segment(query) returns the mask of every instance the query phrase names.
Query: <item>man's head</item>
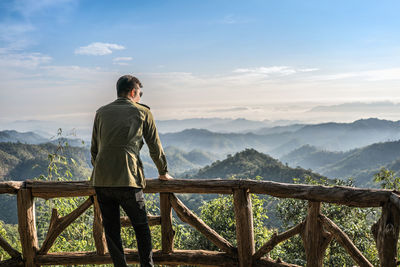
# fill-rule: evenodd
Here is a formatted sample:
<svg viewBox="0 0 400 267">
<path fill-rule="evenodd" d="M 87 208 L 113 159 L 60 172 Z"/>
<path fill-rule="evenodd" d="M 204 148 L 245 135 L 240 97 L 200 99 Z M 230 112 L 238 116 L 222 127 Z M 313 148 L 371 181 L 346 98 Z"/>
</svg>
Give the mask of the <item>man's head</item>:
<svg viewBox="0 0 400 267">
<path fill-rule="evenodd" d="M 116 86 L 117 90 L 117 93 L 118 97 L 127 97 L 131 99 L 131 100 L 135 102 L 139 102 L 142 95 L 142 94 L 141 90 L 142 86 L 141 82 L 135 77 L 130 75 L 124 75 L 118 79 Z"/>
</svg>

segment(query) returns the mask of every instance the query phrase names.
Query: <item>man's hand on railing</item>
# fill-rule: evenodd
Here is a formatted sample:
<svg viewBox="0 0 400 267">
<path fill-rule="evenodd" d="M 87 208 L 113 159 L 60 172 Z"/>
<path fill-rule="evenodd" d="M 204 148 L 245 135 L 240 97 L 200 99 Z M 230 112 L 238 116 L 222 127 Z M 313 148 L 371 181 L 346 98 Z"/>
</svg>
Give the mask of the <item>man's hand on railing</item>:
<svg viewBox="0 0 400 267">
<path fill-rule="evenodd" d="M 161 180 L 165 180 L 164 181 L 173 179 L 172 175 L 171 177 L 167 172 L 165 175 L 159 175 L 159 179 Z"/>
</svg>

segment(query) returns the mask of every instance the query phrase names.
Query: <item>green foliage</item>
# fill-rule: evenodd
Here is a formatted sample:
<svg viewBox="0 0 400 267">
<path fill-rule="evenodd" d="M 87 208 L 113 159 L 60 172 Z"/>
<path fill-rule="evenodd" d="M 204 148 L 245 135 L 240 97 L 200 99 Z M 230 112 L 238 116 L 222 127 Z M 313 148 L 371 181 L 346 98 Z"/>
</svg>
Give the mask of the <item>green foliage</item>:
<svg viewBox="0 0 400 267">
<path fill-rule="evenodd" d="M 21 245 L 19 240 L 18 225 L 10 224 L 6 224 L 2 221 L 0 219 L 0 236 L 9 244 L 15 249 L 21 252 Z M 11 258 L 8 254 L 9 253 L 5 252 L 0 246 L 0 261 L 2 261 Z"/>
<path fill-rule="evenodd" d="M 381 188 L 384 189 L 388 189 L 397 190 L 397 192 L 400 188 L 400 177 L 395 177 L 395 172 L 391 170 L 387 170 L 386 168 L 382 168 L 379 172 L 374 175 L 374 179 L 373 179 L 375 183 L 379 183 Z"/>
<path fill-rule="evenodd" d="M 222 177 L 232 179 L 239 177 L 248 177 L 258 180 L 277 178 L 281 181 L 287 181 L 295 177 L 294 182 L 318 185 L 331 185 L 354 186 L 353 181 L 330 180 L 306 170 L 299 168 L 291 168 L 268 156 L 252 149 L 248 149 L 221 161 L 217 161 L 203 169 L 198 173 L 207 178 L 216 177 Z M 58 138 L 58 145 L 49 144 L 41 146 L 31 146 L 25 152 L 25 144 L 0 145 L 0 155 L 10 155 L 4 162 L 6 167 L 14 165 L 25 166 L 37 166 L 34 170 L 41 173 L 37 179 L 57 181 L 69 181 L 76 177 L 77 173 L 87 173 L 81 170 L 87 154 L 81 150 L 72 148 L 64 142 L 66 138 Z M 322 213 L 336 223 L 350 238 L 359 249 L 374 265 L 378 264 L 377 253 L 371 233 L 370 226 L 378 219 L 377 209 L 363 209 L 322 203 Z M 204 222 L 234 245 L 236 245 L 236 230 L 232 195 L 207 195 L 199 209 L 200 217 Z M 91 251 L 95 249 L 92 231 L 93 217 L 93 209 L 89 208 L 86 212 L 73 222 L 56 240 L 51 251 Z M 37 223 L 39 242 L 42 243 L 47 232 L 52 209 L 56 208 L 60 216 L 67 215 L 79 206 L 87 198 L 65 198 L 46 200 L 37 200 Z M 263 245 L 271 236 L 275 230 L 267 227 L 268 223 L 267 210 L 275 206 L 276 199 L 266 198 L 251 194 L 256 249 Z M 173 223 L 175 232 L 175 249 L 195 249 L 218 250 L 213 244 L 197 231 L 173 218 Z M 280 232 L 289 228 L 304 220 L 307 213 L 307 202 L 293 199 L 283 199 L 276 207 L 276 213 L 279 218 Z M 305 254 L 301 238 L 296 236 L 278 245 L 270 252 L 270 257 L 274 259 L 280 258 L 284 261 L 305 266 Z M 324 265 L 329 266 L 352 266 L 354 263 L 343 248 L 333 240 L 327 250 Z M 394 172 L 382 168 L 374 177 L 374 181 L 381 184 L 382 188 L 400 190 L 400 178 L 395 176 Z M 20 250 L 17 226 L 6 224 L 0 221 L 0 235 L 16 248 Z M 127 248 L 136 248 L 136 240 L 133 227 L 122 228 L 123 245 Z M 146 194 L 146 206 L 149 213 L 153 215 L 160 215 L 158 195 Z M 151 230 L 154 249 L 161 249 L 161 226 L 153 226 Z M 175 151 L 178 161 L 182 158 L 200 159 L 206 157 L 197 153 L 188 154 L 183 157 L 179 151 Z M 6 254 L 0 249 L 0 259 L 6 259 Z M 191 194 L 187 200 L 192 202 L 198 202 L 199 198 L 190 199 Z M 62 131 L 58 131 L 58 137 L 62 137 Z M 47 162 L 45 169 L 43 163 Z M 46 152 L 46 157 L 42 156 Z"/>
<path fill-rule="evenodd" d="M 219 197 L 203 204 L 200 209 L 201 213 L 200 217 L 204 222 L 232 244 L 237 245 L 236 237 L 235 218 L 234 214 L 233 199 L 233 195 L 220 195 Z M 253 194 L 251 194 L 255 240 L 257 248 L 263 245 L 273 233 L 273 232 L 265 227 L 265 221 L 267 220 L 266 211 L 266 201 L 258 196 Z M 194 249 L 217 250 L 219 249 L 200 233 L 192 228 L 185 226 L 182 235 L 182 249 Z"/>
<path fill-rule="evenodd" d="M 87 148 L 66 146 L 60 151 L 59 146 L 51 143 L 36 145 L 16 143 L 0 143 L 0 180 L 13 180 L 18 181 L 28 179 L 32 179 L 41 175 L 48 175 L 49 167 L 49 162 L 56 163 L 59 165 L 59 172 L 64 172 L 66 167 L 58 163 L 68 160 L 74 159 L 75 164 L 70 164 L 69 169 L 71 172 L 74 180 L 85 179 L 90 175 L 90 168 L 89 164 L 90 154 Z M 52 159 L 55 157 L 60 157 L 57 159 Z"/>
<path fill-rule="evenodd" d="M 321 213 L 328 217 L 346 233 L 356 246 L 373 265 L 378 265 L 377 253 L 374 240 L 370 229 L 372 225 L 377 219 L 378 215 L 376 209 L 370 208 L 356 208 L 345 206 L 322 203 Z M 284 199 L 277 205 L 278 215 L 282 219 L 283 225 L 286 229 L 295 225 L 303 221 L 307 214 L 307 201 L 291 199 Z M 296 264 L 305 265 L 305 253 L 301 238 L 297 236 L 284 243 L 283 242 L 280 251 L 277 251 L 278 256 L 285 261 Z M 354 262 L 345 250 L 334 239 L 330 244 L 327 250 L 324 265 L 329 266 L 353 266 Z M 307 177 L 305 183 L 316 185 L 332 185 L 328 180 L 317 180 Z M 353 181 L 350 179 L 346 181 L 335 180 L 333 185 L 343 186 L 354 186 Z M 294 181 L 297 183 L 300 181 Z"/>
<path fill-rule="evenodd" d="M 92 235 L 93 213 L 93 208 L 89 208 L 84 214 L 80 216 L 59 235 L 56 240 L 50 251 L 89 251 L 95 248 Z M 76 197 L 74 198 L 57 198 L 46 200 L 36 200 L 37 206 L 36 210 L 37 214 L 37 223 L 38 237 L 40 244 L 46 237 L 52 211 L 55 208 L 61 217 L 69 214 L 85 201 L 87 197 Z M 48 164 L 46 174 L 40 175 L 37 179 L 49 181 L 71 181 L 73 176 L 70 168 L 76 167 L 76 160 L 65 155 L 65 151 L 68 145 L 62 135 L 62 131 L 60 128 L 57 134 L 59 142 L 54 152 L 48 154 Z"/>
</svg>

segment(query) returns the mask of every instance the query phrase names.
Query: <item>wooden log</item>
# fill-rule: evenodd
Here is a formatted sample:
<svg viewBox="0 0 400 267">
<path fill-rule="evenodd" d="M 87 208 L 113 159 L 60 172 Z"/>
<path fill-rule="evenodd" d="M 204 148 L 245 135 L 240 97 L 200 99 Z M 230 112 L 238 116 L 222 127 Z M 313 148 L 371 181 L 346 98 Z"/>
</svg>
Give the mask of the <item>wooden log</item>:
<svg viewBox="0 0 400 267">
<path fill-rule="evenodd" d="M 33 199 L 31 189 L 19 189 L 17 195 L 18 219 L 18 228 L 20 236 L 23 258 L 25 262 L 25 266 L 31 267 L 35 266 L 34 260 L 38 249 L 38 241 L 36 228 L 34 199 Z"/>
<path fill-rule="evenodd" d="M 15 258 L 11 258 L 7 260 L 1 261 L 0 262 L 0 267 L 23 267 L 24 265 L 24 263 L 21 257 L 17 257 Z"/>
<path fill-rule="evenodd" d="M 168 181 L 160 181 L 157 179 L 148 179 L 145 191 L 149 193 L 162 192 L 187 193 L 200 193 L 204 194 L 208 193 L 231 194 L 233 189 L 244 188 L 248 188 L 250 193 L 263 194 L 267 194 L 275 197 L 284 198 L 293 198 L 313 201 L 318 202 L 324 202 L 341 204 L 349 206 L 364 207 L 378 207 L 388 200 L 392 192 L 388 190 L 376 189 L 357 188 L 341 186 L 321 186 L 281 183 L 266 181 L 244 180 L 201 179 L 189 179 L 191 180 L 176 179 Z"/>
<path fill-rule="evenodd" d="M 190 225 L 200 232 L 208 239 L 219 248 L 223 251 L 233 255 L 237 254 L 237 249 L 225 239 L 221 236 L 215 231 L 206 224 L 184 205 L 174 194 L 170 194 L 170 198 L 171 204 L 179 218 L 184 222 Z"/>
<path fill-rule="evenodd" d="M 176 250 L 170 254 L 165 254 L 160 250 L 153 251 L 153 260 L 155 264 L 172 265 L 170 264 L 205 266 L 237 266 L 237 259 L 231 257 L 225 253 L 221 252 L 198 250 Z M 97 264 L 108 264 L 112 263 L 111 259 L 107 253 L 105 256 L 99 255 L 95 252 L 65 252 L 61 253 L 49 253 L 45 255 L 38 255 L 36 259 L 37 263 L 44 265 L 74 265 Z M 139 261 L 138 251 L 126 249 L 125 252 L 126 258 L 128 263 L 138 263 Z"/>
<path fill-rule="evenodd" d="M 288 239 L 297 234 L 300 234 L 304 228 L 305 222 L 303 222 L 299 224 L 284 232 L 279 234 L 275 233 L 273 235 L 253 256 L 253 262 L 257 261 L 259 259 L 264 255 L 268 253 L 278 244 Z"/>
<path fill-rule="evenodd" d="M 248 189 L 236 189 L 233 191 L 234 203 L 234 207 L 236 227 L 236 232 L 238 248 L 238 252 L 239 266 L 244 267 L 252 266 L 252 257 L 255 251 L 253 224 L 252 205 L 250 195 Z"/>
<path fill-rule="evenodd" d="M 319 218 L 322 222 L 325 229 L 330 232 L 335 239 L 342 245 L 353 259 L 359 266 L 365 266 L 372 267 L 373 265 L 367 260 L 353 243 L 347 235 L 347 234 L 342 231 L 335 223 L 325 216 L 321 214 Z"/>
<path fill-rule="evenodd" d="M 3 182 L 0 182 L 0 194 L 17 194 L 18 190 L 22 188 L 23 188 L 23 183 L 25 182 L 11 181 L 7 181 Z"/>
<path fill-rule="evenodd" d="M 155 264 L 172 265 L 184 265 L 207 266 L 233 267 L 238 266 L 237 259 L 227 254 L 222 252 L 198 250 L 176 250 L 170 254 L 166 254 L 159 250 L 153 252 L 153 260 Z M 96 252 L 65 252 L 61 253 L 49 253 L 45 255 L 38 255 L 36 259 L 37 262 L 42 265 L 74 265 L 97 264 L 108 264 L 112 263 L 111 259 L 108 254 L 104 255 L 97 255 Z M 269 260 L 264 258 L 255 262 L 253 266 L 280 267 L 299 267 L 299 266 L 282 262 Z M 125 249 L 126 261 L 131 264 L 135 263 L 139 263 L 139 257 L 136 250 Z"/>
<path fill-rule="evenodd" d="M 148 219 L 149 226 L 161 225 L 161 216 L 147 215 Z M 124 216 L 120 218 L 122 228 L 123 227 L 128 227 L 132 226 L 131 222 L 129 218 L 130 217 Z"/>
<path fill-rule="evenodd" d="M 169 198 L 170 193 L 160 193 L 160 205 L 161 223 L 162 245 L 162 252 L 165 253 L 170 253 L 173 251 L 174 239 L 175 232 L 172 227 L 172 207 Z"/>
<path fill-rule="evenodd" d="M 231 194 L 233 189 L 248 188 L 250 193 L 265 194 L 281 198 L 293 198 L 319 202 L 335 203 L 349 206 L 364 207 L 377 207 L 381 206 L 390 199 L 392 192 L 388 190 L 358 188 L 339 186 L 335 186 L 331 187 L 325 186 L 290 184 L 267 181 L 240 180 L 203 179 L 189 180 L 177 179 L 166 181 L 162 181 L 158 179 L 146 179 L 147 186 L 144 190 L 145 193 L 167 192 L 184 193 L 198 193 L 207 194 L 212 193 L 227 194 Z M 94 195 L 94 190 L 89 181 L 65 182 L 33 181 L 27 181 L 27 187 L 32 189 L 33 196 L 44 198 L 61 197 L 84 196 Z"/>
<path fill-rule="evenodd" d="M 2 247 L 11 257 L 16 258 L 21 257 L 21 253 L 13 248 L 7 241 L 0 236 L 0 247 Z"/>
<path fill-rule="evenodd" d="M 307 200 L 315 202 L 323 202 L 340 204 L 348 206 L 363 207 L 380 207 L 390 196 L 392 191 L 386 190 L 376 189 L 358 188 L 342 186 L 331 186 L 311 185 L 291 184 L 279 183 L 268 181 L 256 181 L 250 180 L 245 182 L 251 193 L 262 194 L 267 194 L 275 197 L 284 198 L 291 198 Z"/>
<path fill-rule="evenodd" d="M 275 261 L 272 260 L 267 258 L 262 258 L 253 262 L 253 263 L 252 267 L 284 267 L 282 266 L 289 267 L 301 267 L 298 265 L 292 264 L 284 262 L 279 259 Z"/>
<path fill-rule="evenodd" d="M 303 231 L 301 234 L 305 248 L 307 264 L 308 267 L 319 267 L 323 266 L 323 262 L 325 251 L 329 244 L 332 238 L 332 235 L 323 229 L 321 221 L 319 219 L 321 202 L 309 202 L 308 211 Z"/>
<path fill-rule="evenodd" d="M 49 181 L 29 180 L 25 181 L 27 188 L 31 188 L 33 196 L 42 198 L 47 199 L 59 197 L 71 197 L 90 196 L 95 195 L 95 191 L 90 181 Z"/>
<path fill-rule="evenodd" d="M 380 220 L 372 226 L 372 230 L 375 241 L 377 246 L 379 259 L 380 259 L 380 266 L 389 267 L 393 267 L 397 266 L 397 243 L 399 235 L 399 222 L 400 218 L 399 211 L 392 203 L 393 202 L 389 201 L 382 207 L 382 214 Z"/>
<path fill-rule="evenodd" d="M 95 243 L 97 255 L 104 255 L 108 252 L 107 246 L 104 229 L 103 227 L 102 220 L 101 212 L 97 198 L 96 194 L 93 198 L 94 217 L 93 222 L 93 235 Z"/>
<path fill-rule="evenodd" d="M 240 180 L 214 179 L 176 179 L 164 181 L 157 179 L 146 179 L 146 187 L 144 190 L 145 193 L 172 192 L 175 193 L 190 193 L 213 194 L 232 194 L 232 189 L 237 188 L 237 189 L 241 186 Z"/>
<path fill-rule="evenodd" d="M 42 246 L 38 252 L 38 254 L 46 254 L 49 250 L 58 236 L 77 218 L 89 208 L 92 204 L 92 200 L 93 199 L 89 198 L 73 211 L 69 214 L 63 217 L 59 217 L 57 209 L 53 209 L 48 232 Z"/>
<path fill-rule="evenodd" d="M 390 200 L 393 205 L 400 211 L 400 198 L 398 194 L 398 192 L 393 192 L 390 197 Z"/>
</svg>

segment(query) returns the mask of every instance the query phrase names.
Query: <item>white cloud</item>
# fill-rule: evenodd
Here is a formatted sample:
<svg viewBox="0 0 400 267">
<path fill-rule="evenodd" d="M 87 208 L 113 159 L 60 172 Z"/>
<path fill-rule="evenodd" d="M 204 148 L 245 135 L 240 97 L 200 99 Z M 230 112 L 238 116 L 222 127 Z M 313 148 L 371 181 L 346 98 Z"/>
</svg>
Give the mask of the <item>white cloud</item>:
<svg viewBox="0 0 400 267">
<path fill-rule="evenodd" d="M 115 50 L 121 50 L 125 49 L 125 47 L 117 44 L 103 43 L 99 42 L 96 42 L 92 43 L 87 46 L 80 47 L 75 50 L 75 54 L 90 55 L 105 55 L 110 54 Z"/>
<path fill-rule="evenodd" d="M 131 61 L 132 59 L 132 57 L 117 57 L 113 59 L 113 64 L 120 65 L 128 65 L 128 61 Z"/>
<path fill-rule="evenodd" d="M 125 61 L 131 61 L 132 59 L 132 57 L 117 57 L 113 59 L 114 62 Z"/>
<path fill-rule="evenodd" d="M 279 119 L 299 119 L 303 116 L 315 117 L 326 116 L 321 113 L 306 112 L 316 105 L 330 105 L 336 103 L 359 101 L 382 101 L 387 100 L 400 101 L 400 94 L 398 90 L 398 82 L 386 81 L 382 82 L 378 89 L 375 83 L 364 80 L 356 83 L 352 81 L 319 82 L 304 79 L 314 75 L 315 68 L 298 68 L 286 66 L 273 66 L 249 69 L 241 68 L 226 74 L 215 75 L 178 72 L 134 73 L 143 83 L 145 92 L 144 103 L 150 105 L 158 119 L 223 116 L 232 117 L 239 116 L 256 119 L 274 118 Z M 23 116 L 30 118 L 52 114 L 92 113 L 99 106 L 111 101 L 115 98 L 115 83 L 122 74 L 116 69 L 87 68 L 79 66 L 55 66 L 47 63 L 52 59 L 43 54 L 30 54 L 6 56 L 0 54 L 0 117 L 16 118 Z M 121 63 L 130 62 L 128 57 L 115 57 L 112 61 Z M 24 96 L 21 100 L 21 93 L 14 88 L 24 88 Z M 394 75 L 395 72 L 386 72 L 387 76 Z M 20 66 L 33 66 L 29 70 Z M 383 74 L 372 72 L 375 76 Z M 16 68 L 7 67 L 11 65 Z"/>
<path fill-rule="evenodd" d="M 386 69 L 382 69 L 363 71 L 332 74 L 315 76 L 311 76 L 311 80 L 318 81 L 322 81 L 326 80 L 327 81 L 338 80 L 355 79 L 367 81 L 381 81 L 400 80 L 400 68 L 388 68 Z"/>
<path fill-rule="evenodd" d="M 40 65 L 48 63 L 52 60 L 52 57 L 38 53 L 31 53 L 11 54 L 3 53 L 5 54 L 0 53 L 0 67 L 11 68 L 9 67 L 24 68 L 35 68 L 39 66 Z"/>
<path fill-rule="evenodd" d="M 248 68 L 241 68 L 234 70 L 234 73 L 252 74 L 267 75 L 281 75 L 283 76 L 290 75 L 302 72 L 310 72 L 318 70 L 317 68 L 311 68 L 299 69 L 287 66 L 274 66 L 270 67 L 266 67 Z"/>
</svg>

